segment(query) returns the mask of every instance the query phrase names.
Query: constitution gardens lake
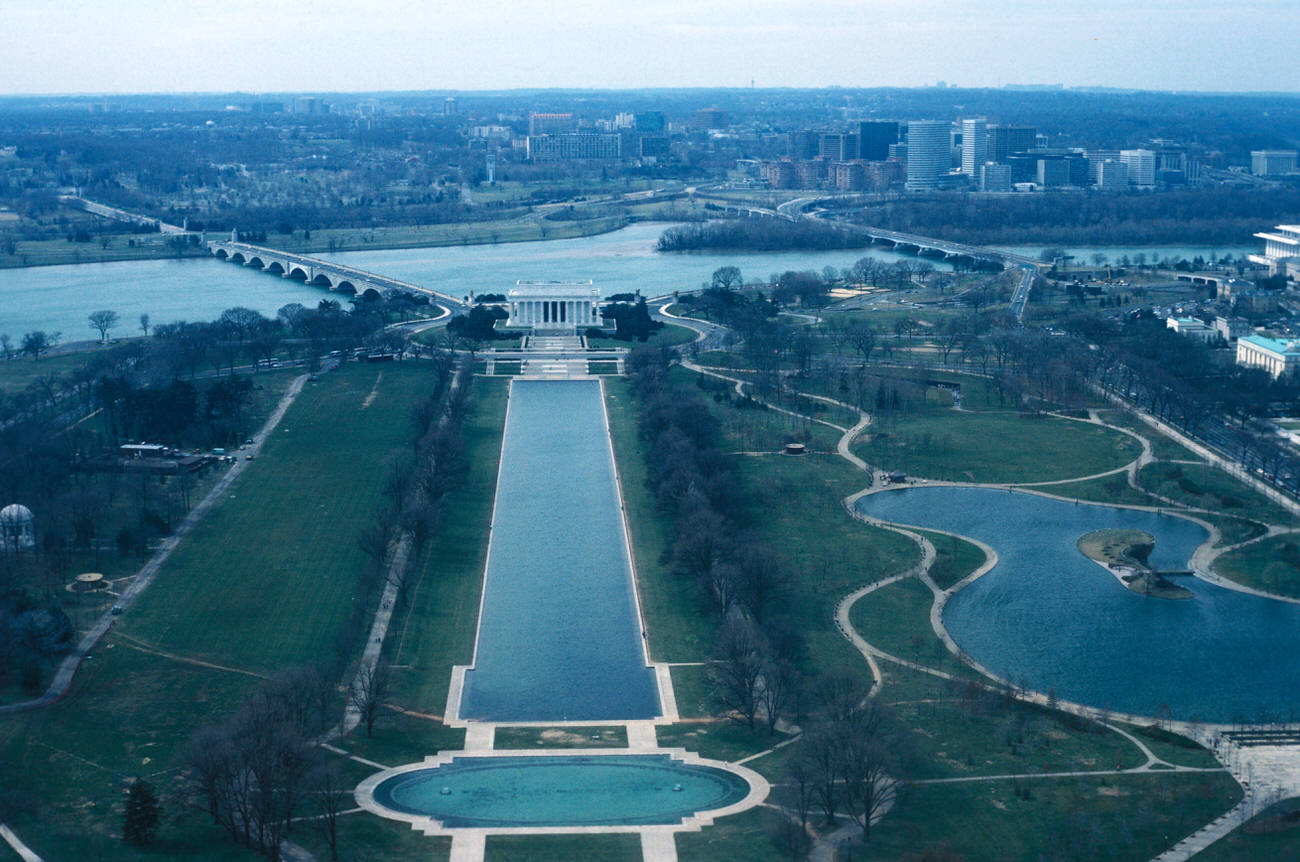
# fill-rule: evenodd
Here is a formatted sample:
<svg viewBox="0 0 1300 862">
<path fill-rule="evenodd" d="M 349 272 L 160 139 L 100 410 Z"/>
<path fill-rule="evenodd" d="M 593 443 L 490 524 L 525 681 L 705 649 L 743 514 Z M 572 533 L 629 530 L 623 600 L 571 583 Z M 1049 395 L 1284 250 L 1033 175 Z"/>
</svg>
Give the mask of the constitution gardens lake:
<svg viewBox="0 0 1300 862">
<path fill-rule="evenodd" d="M 868 494 L 855 502 L 859 513 L 881 521 L 949 532 L 983 541 L 998 553 L 997 566 L 950 597 L 942 617 L 955 643 L 989 671 L 1017 685 L 1089 706 L 1132 714 L 1219 723 L 1295 720 L 1300 710 L 1300 606 L 1224 588 L 1190 575 L 1176 580 L 1194 594 L 1189 600 L 1172 600 L 1136 594 L 1075 547 L 1080 536 L 1102 528 L 1144 530 L 1156 539 L 1150 562 L 1156 569 L 1185 570 L 1196 548 L 1208 537 L 1204 527 L 1186 519 L 1158 513 L 1061 500 L 1023 492 L 974 487 L 924 486 Z"/>
</svg>

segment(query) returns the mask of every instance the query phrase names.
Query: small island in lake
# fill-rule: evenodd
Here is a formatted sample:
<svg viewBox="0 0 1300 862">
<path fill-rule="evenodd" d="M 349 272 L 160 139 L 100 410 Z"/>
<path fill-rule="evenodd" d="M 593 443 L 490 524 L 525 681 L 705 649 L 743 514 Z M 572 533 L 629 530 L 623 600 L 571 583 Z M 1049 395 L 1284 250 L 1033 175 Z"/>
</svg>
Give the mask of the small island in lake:
<svg viewBox="0 0 1300 862">
<path fill-rule="evenodd" d="M 1081 553 L 1103 566 L 1130 590 L 1148 596 L 1171 599 L 1187 599 L 1195 596 L 1191 591 L 1172 582 L 1162 573 L 1151 568 L 1148 563 L 1155 541 L 1152 535 L 1142 530 L 1110 528 L 1091 532 L 1078 539 L 1077 546 Z"/>
</svg>

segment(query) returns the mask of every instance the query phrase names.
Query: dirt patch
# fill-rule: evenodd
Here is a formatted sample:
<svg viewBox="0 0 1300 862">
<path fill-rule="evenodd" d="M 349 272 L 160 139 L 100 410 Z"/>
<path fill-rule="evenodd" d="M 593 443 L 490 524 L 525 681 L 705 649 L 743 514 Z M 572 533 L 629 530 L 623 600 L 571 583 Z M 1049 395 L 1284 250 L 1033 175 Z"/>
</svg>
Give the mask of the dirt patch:
<svg viewBox="0 0 1300 862">
<path fill-rule="evenodd" d="M 374 402 L 377 397 L 380 384 L 383 378 L 383 372 L 380 370 L 371 390 L 363 401 L 359 409 L 363 410 L 369 407 Z"/>
</svg>

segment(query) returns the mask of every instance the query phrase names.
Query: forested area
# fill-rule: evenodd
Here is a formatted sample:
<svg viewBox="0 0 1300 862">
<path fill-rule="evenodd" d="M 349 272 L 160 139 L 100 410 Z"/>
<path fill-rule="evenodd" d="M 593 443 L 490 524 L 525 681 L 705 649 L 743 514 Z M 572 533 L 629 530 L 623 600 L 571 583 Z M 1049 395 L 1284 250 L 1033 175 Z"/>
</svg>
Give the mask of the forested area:
<svg viewBox="0 0 1300 862">
<path fill-rule="evenodd" d="M 900 198 L 862 209 L 856 219 L 862 224 L 950 240 L 985 245 L 1061 244 L 1066 245 L 1135 245 L 1168 243 L 1249 245 L 1255 242 L 1251 234 L 1276 224 L 1300 221 L 1300 189 L 1250 190 L 1210 187 L 1148 194 L 1058 193 L 1000 196 L 946 195 Z"/>
<path fill-rule="evenodd" d="M 791 223 L 775 219 L 758 218 L 746 220 L 719 220 L 681 225 L 670 228 L 661 235 L 657 245 L 658 251 L 671 252 L 722 249 L 742 249 L 760 251 L 803 249 L 826 250 L 864 247 L 870 243 L 867 239 L 815 221 L 807 220 Z"/>
</svg>

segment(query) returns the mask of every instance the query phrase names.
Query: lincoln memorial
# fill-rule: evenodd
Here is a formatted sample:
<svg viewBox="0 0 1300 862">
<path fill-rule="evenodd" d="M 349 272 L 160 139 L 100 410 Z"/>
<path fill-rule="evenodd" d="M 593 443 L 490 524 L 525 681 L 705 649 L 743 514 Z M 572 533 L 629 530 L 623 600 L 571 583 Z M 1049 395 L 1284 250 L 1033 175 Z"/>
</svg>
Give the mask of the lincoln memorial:
<svg viewBox="0 0 1300 862">
<path fill-rule="evenodd" d="M 508 327 L 531 327 L 535 333 L 562 334 L 575 334 L 578 327 L 598 327 L 603 325 L 599 306 L 601 299 L 599 290 L 593 287 L 592 282 L 557 282 L 519 281 L 507 294 L 509 310 Z"/>
</svg>

